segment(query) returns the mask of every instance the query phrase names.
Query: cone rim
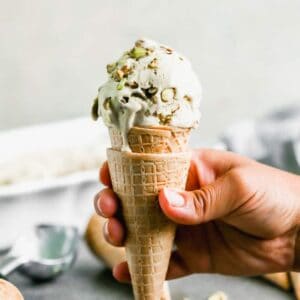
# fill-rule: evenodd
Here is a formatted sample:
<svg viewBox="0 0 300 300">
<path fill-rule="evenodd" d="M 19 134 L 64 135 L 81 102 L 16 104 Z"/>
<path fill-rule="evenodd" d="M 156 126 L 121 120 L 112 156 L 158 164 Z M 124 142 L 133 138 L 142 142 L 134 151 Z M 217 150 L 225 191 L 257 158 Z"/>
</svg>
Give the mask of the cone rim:
<svg viewBox="0 0 300 300">
<path fill-rule="evenodd" d="M 107 148 L 107 152 L 116 152 L 121 153 L 122 158 L 123 157 L 140 160 L 163 160 L 161 159 L 169 160 L 175 158 L 190 158 L 192 152 L 190 151 L 179 152 L 161 153 L 140 153 L 136 152 L 124 151 L 117 150 L 113 148 Z"/>
</svg>

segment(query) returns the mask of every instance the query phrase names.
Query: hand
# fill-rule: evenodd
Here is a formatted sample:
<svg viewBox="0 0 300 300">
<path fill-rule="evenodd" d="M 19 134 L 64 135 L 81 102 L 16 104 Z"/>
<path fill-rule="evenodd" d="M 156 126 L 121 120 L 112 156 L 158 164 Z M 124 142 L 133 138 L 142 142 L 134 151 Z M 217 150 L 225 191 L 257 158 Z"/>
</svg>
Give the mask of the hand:
<svg viewBox="0 0 300 300">
<path fill-rule="evenodd" d="M 172 254 L 168 272 L 167 279 L 176 278 L 194 273 L 216 273 L 236 275 L 254 275 L 291 270 L 300 267 L 300 238 L 298 239 L 298 225 L 300 221 L 300 177 L 274 168 L 269 167 L 233 153 L 213 150 L 194 150 L 188 177 L 186 191 L 179 192 L 166 188 L 159 193 L 159 202 L 163 212 L 170 219 L 179 224 L 175 241 L 177 248 Z M 107 241 L 116 246 L 122 246 L 126 235 L 126 231 L 119 216 L 119 202 L 112 190 L 108 167 L 106 162 L 100 172 L 100 180 L 108 187 L 95 196 L 95 207 L 97 212 L 108 219 L 104 230 Z M 127 262 L 114 267 L 114 276 L 121 281 L 130 281 L 130 277 Z"/>
</svg>

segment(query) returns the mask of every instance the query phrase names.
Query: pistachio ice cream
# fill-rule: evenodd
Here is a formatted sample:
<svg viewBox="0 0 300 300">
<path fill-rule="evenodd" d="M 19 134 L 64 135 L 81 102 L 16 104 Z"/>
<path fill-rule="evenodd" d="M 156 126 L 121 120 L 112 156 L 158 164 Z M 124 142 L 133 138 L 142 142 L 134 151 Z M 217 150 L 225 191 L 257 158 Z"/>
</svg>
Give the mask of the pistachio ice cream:
<svg viewBox="0 0 300 300">
<path fill-rule="evenodd" d="M 132 49 L 124 53 L 119 60 L 111 64 L 107 65 L 108 81 L 100 87 L 98 95 L 94 102 L 92 112 L 95 120 L 101 115 L 106 126 L 118 128 L 122 134 L 124 145 L 124 150 L 128 150 L 127 134 L 131 127 L 136 126 L 169 126 L 189 128 L 196 127 L 200 118 L 200 113 L 199 108 L 201 97 L 201 87 L 196 75 L 191 66 L 189 60 L 169 47 L 162 45 L 150 40 L 143 39 L 137 41 Z"/>
</svg>

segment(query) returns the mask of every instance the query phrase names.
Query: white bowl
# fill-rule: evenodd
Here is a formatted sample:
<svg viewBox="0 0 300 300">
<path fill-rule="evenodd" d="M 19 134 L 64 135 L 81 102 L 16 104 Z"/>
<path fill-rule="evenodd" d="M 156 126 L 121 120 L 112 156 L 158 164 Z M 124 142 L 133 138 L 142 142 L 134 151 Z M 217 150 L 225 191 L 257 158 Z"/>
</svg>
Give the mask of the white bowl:
<svg viewBox="0 0 300 300">
<path fill-rule="evenodd" d="M 76 225 L 82 233 L 88 220 L 93 211 L 93 196 L 102 188 L 98 180 L 98 168 L 105 159 L 105 150 L 109 143 L 107 131 L 105 127 L 86 119 L 77 119 L 69 121 L 37 126 L 0 133 L 0 182 L 10 181 L 12 184 L 0 185 L 0 250 L 9 247 L 15 238 L 24 231 L 37 224 L 45 223 Z"/>
</svg>

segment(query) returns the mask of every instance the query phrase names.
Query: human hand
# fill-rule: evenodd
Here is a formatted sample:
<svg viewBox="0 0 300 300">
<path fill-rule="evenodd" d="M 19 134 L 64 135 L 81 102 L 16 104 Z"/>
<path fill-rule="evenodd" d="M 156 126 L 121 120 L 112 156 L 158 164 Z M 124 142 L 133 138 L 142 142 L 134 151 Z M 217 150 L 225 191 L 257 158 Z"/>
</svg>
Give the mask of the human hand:
<svg viewBox="0 0 300 300">
<path fill-rule="evenodd" d="M 300 177 L 274 168 L 269 167 L 233 153 L 213 150 L 194 150 L 185 191 L 180 192 L 165 188 L 159 193 L 159 202 L 162 210 L 168 218 L 179 224 L 175 241 L 177 248 L 172 254 L 167 279 L 176 278 L 194 273 L 216 273 L 236 275 L 253 275 L 291 270 L 299 267 L 300 239 L 298 240 L 298 226 L 300 218 Z M 100 171 L 100 181 L 109 187 L 96 194 L 95 201 L 96 212 L 109 219 L 104 229 L 107 240 L 115 246 L 122 246 L 126 235 L 126 231 L 120 218 L 119 202 L 112 190 L 107 162 Z M 121 281 L 130 281 L 127 262 L 114 267 L 114 276 Z"/>
</svg>

